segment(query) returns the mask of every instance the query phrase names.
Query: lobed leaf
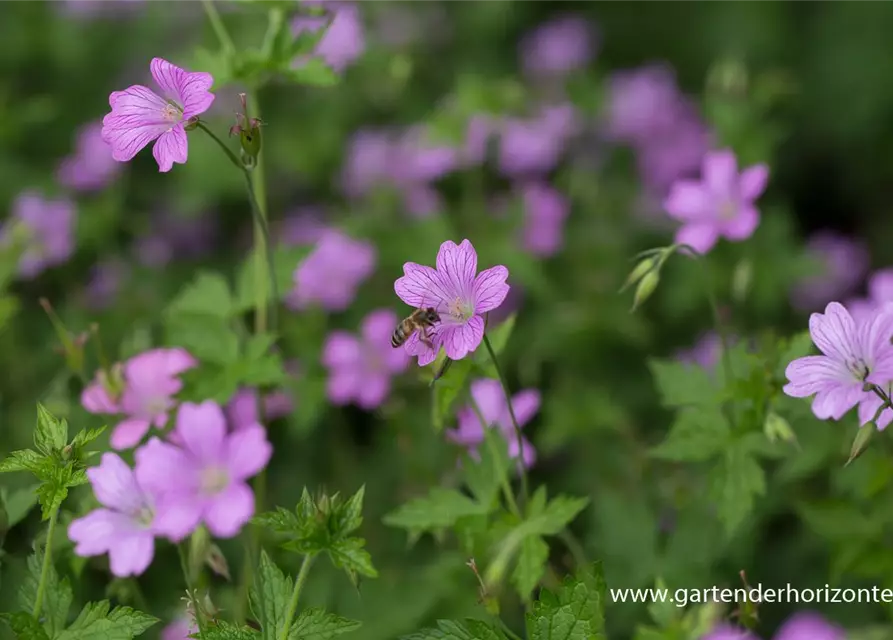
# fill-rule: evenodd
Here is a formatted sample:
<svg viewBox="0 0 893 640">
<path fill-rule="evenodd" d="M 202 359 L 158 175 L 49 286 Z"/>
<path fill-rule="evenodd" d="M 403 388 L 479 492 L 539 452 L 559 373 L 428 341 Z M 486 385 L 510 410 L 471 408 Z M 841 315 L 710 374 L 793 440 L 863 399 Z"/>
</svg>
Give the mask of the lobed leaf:
<svg viewBox="0 0 893 640">
<path fill-rule="evenodd" d="M 731 435 L 731 428 L 719 407 L 683 408 L 677 415 L 664 441 L 650 450 L 650 455 L 655 458 L 680 462 L 701 462 L 711 459 L 723 451 Z"/>
<path fill-rule="evenodd" d="M 289 632 L 289 640 L 330 640 L 337 636 L 357 630 L 361 626 L 361 622 L 341 617 L 327 612 L 321 608 L 309 608 L 302 611 L 293 624 Z"/>
<path fill-rule="evenodd" d="M 506 637 L 500 629 L 478 620 L 468 619 L 463 621 L 437 620 L 437 628 L 425 629 L 406 636 L 402 636 L 399 640 L 505 640 Z"/>
<path fill-rule="evenodd" d="M 412 500 L 384 517 L 383 522 L 387 525 L 406 529 L 413 532 L 432 531 L 446 528 L 452 526 L 459 518 L 476 515 L 485 514 L 490 510 L 483 505 L 454 490 L 434 487 L 426 497 Z"/>
</svg>

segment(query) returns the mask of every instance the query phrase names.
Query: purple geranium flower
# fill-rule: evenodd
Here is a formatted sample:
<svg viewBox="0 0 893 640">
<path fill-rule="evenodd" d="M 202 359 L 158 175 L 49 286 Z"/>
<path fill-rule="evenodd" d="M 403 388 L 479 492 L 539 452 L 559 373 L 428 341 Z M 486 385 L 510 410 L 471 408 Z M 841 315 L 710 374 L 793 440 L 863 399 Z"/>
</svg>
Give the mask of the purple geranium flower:
<svg viewBox="0 0 893 640">
<path fill-rule="evenodd" d="M 153 154 L 161 172 L 168 172 L 175 163 L 185 163 L 188 155 L 188 145 L 185 126 L 189 119 L 204 113 L 213 103 L 215 96 L 209 90 L 213 84 L 213 77 L 207 72 L 188 72 L 160 58 L 154 58 L 150 65 L 150 70 L 163 95 L 159 96 L 146 86 L 134 85 L 123 91 L 113 92 L 108 98 L 112 111 L 103 118 L 102 138 L 112 147 L 114 159 L 121 162 L 129 161 L 150 142 L 154 141 Z"/>
<path fill-rule="evenodd" d="M 120 369 L 122 378 L 117 385 L 102 372 L 83 391 L 81 401 L 86 411 L 99 414 L 122 414 L 126 417 L 114 429 L 111 436 L 111 446 L 119 450 L 131 448 L 139 443 L 152 426 L 163 429 L 168 419 L 168 412 L 175 406 L 173 396 L 181 390 L 183 384 L 178 376 L 198 363 L 186 350 L 178 348 L 161 348 L 150 350 L 129 359 Z"/>
<path fill-rule="evenodd" d="M 683 350 L 677 353 L 677 359 L 681 362 L 688 364 L 693 364 L 708 370 L 713 370 L 719 361 L 722 351 L 722 342 L 720 336 L 715 332 L 712 331 L 702 335 L 690 349 Z"/>
<path fill-rule="evenodd" d="M 175 433 L 182 447 L 154 438 L 136 452 L 136 475 L 142 486 L 149 488 L 158 496 L 156 528 L 176 542 L 186 538 L 203 520 L 214 537 L 229 538 L 235 536 L 254 514 L 254 495 L 246 481 L 265 467 L 272 453 L 264 428 L 259 424 L 250 425 L 228 434 L 225 416 L 220 406 L 213 402 L 207 401 L 200 404 L 185 403 L 180 406 L 177 416 Z"/>
<path fill-rule="evenodd" d="M 451 441 L 469 448 L 471 454 L 476 456 L 478 447 L 484 440 L 484 429 L 495 425 L 508 444 L 510 458 L 517 458 L 519 454 L 517 437 L 511 419 L 502 386 L 498 380 L 483 379 L 472 382 L 470 390 L 475 406 L 466 406 L 458 411 L 458 429 L 447 432 L 447 438 Z M 538 390 L 528 389 L 515 394 L 512 399 L 512 405 L 519 427 L 523 427 L 539 410 L 541 398 Z M 536 456 L 534 448 L 526 439 L 522 439 L 522 459 L 526 467 L 532 466 Z M 486 424 L 481 425 L 481 417 Z M 481 414 L 479 418 L 477 411 Z"/>
<path fill-rule="evenodd" d="M 407 353 L 418 357 L 418 365 L 423 366 L 434 361 L 441 346 L 445 348 L 447 356 L 454 360 L 462 359 L 469 353 L 475 351 L 482 341 L 484 330 L 483 314 L 496 309 L 504 300 L 510 288 L 506 281 L 509 269 L 501 265 L 477 273 L 477 253 L 468 239 L 457 246 L 453 241 L 445 241 L 440 247 L 436 260 L 436 269 L 410 262 L 404 264 L 404 276 L 395 281 L 395 292 L 406 304 L 418 308 L 435 307 L 441 319 L 430 332 L 431 347 L 420 341 L 417 331 L 405 343 Z"/>
<path fill-rule="evenodd" d="M 68 530 L 69 537 L 75 544 L 75 553 L 84 558 L 108 553 L 111 571 L 117 578 L 143 574 L 150 564 L 154 554 L 154 527 L 153 498 L 137 480 L 132 470 L 115 453 L 104 453 L 99 466 L 88 469 L 87 474 L 96 497 L 102 507 L 71 523 Z"/>
<path fill-rule="evenodd" d="M 721 236 L 733 241 L 743 240 L 751 236 L 759 223 L 759 212 L 753 202 L 764 192 L 768 178 L 768 167 L 763 164 L 748 167 L 739 174 L 735 155 L 730 149 L 707 153 L 702 164 L 702 181 L 680 180 L 674 184 L 664 204 L 669 215 L 683 222 L 683 226 L 677 231 L 676 242 L 689 245 L 700 253 L 707 253 Z"/>
<path fill-rule="evenodd" d="M 535 255 L 543 257 L 554 255 L 562 246 L 565 221 L 569 213 L 569 203 L 563 195 L 544 182 L 529 182 L 520 187 L 524 211 L 523 245 L 526 250 Z"/>
<path fill-rule="evenodd" d="M 513 118 L 505 119 L 500 125 L 499 166 L 503 174 L 510 177 L 540 175 L 551 171 L 558 163 L 568 140 L 578 129 L 578 117 L 574 107 L 569 104 L 544 107 L 536 117 L 527 119 Z"/>
<path fill-rule="evenodd" d="M 76 215 L 75 205 L 67 199 L 49 200 L 36 191 L 26 191 L 19 194 L 11 206 L 11 219 L 0 228 L 0 245 L 5 246 L 21 243 L 23 250 L 18 266 L 19 275 L 26 279 L 32 279 L 48 268 L 63 264 L 70 258 L 74 250 L 74 227 Z"/>
<path fill-rule="evenodd" d="M 846 640 L 846 633 L 842 628 L 827 621 L 819 614 L 811 612 L 800 612 L 792 616 L 786 621 L 775 635 L 773 640 Z M 759 640 L 756 636 L 749 631 L 724 623 L 702 638 L 702 640 Z"/>
<path fill-rule="evenodd" d="M 297 309 L 304 308 L 315 302 L 325 309 L 333 311 L 341 311 L 347 308 L 352 301 L 360 284 L 371 275 L 378 257 L 374 246 L 367 242 L 353 239 L 334 228 L 324 233 L 314 249 L 298 266 L 294 272 L 293 279 L 295 287 L 288 300 L 290 306 Z"/>
<path fill-rule="evenodd" d="M 361 55 L 366 48 L 363 26 L 358 8 L 352 4 L 328 2 L 324 4 L 332 15 L 328 16 L 299 16 L 292 22 L 292 31 L 295 37 L 305 32 L 316 33 L 331 20 L 327 30 L 317 43 L 313 54 L 320 58 L 336 71 L 341 72 Z M 294 60 L 293 67 L 299 68 L 307 64 L 307 56 L 302 56 Z"/>
<path fill-rule="evenodd" d="M 168 624 L 161 632 L 161 640 L 191 640 L 191 636 L 199 631 L 193 616 L 188 615 L 177 619 Z"/>
<path fill-rule="evenodd" d="M 122 167 L 113 157 L 111 150 L 102 138 L 102 122 L 95 122 L 87 125 L 78 132 L 74 153 L 63 160 L 58 167 L 57 177 L 60 183 L 70 189 L 87 192 L 99 190 L 105 187 L 120 174 Z"/>
<path fill-rule="evenodd" d="M 847 306 L 852 316 L 857 322 L 866 317 L 881 305 L 893 302 L 893 268 L 887 268 L 876 271 L 868 280 L 868 298 L 852 300 Z"/>
<path fill-rule="evenodd" d="M 662 135 L 676 123 L 680 102 L 684 99 L 678 90 L 674 72 L 669 66 L 656 64 L 635 69 L 617 72 L 610 78 L 608 90 L 608 101 L 606 111 L 606 133 L 613 141 L 637 144 L 646 144 L 657 135 Z"/>
<path fill-rule="evenodd" d="M 257 390 L 252 388 L 242 388 L 232 397 L 226 406 L 226 414 L 231 430 L 238 430 L 256 424 L 260 422 L 257 403 Z M 281 391 L 274 391 L 263 396 L 263 402 L 264 416 L 266 420 L 274 420 L 287 415 L 293 410 L 293 401 L 290 395 Z"/>
<path fill-rule="evenodd" d="M 580 68 L 587 64 L 593 56 L 593 31 L 590 24 L 580 17 L 567 15 L 553 19 L 541 25 L 523 39 L 521 43 L 522 63 L 525 71 L 533 75 L 556 74 L 564 74 Z"/>
<path fill-rule="evenodd" d="M 391 377 L 405 370 L 410 359 L 404 350 L 391 348 L 390 338 L 400 319 L 395 313 L 389 310 L 377 310 L 368 314 L 363 321 L 359 336 L 343 331 L 334 331 L 327 337 L 323 349 L 322 362 L 329 370 L 327 389 L 329 399 L 335 404 L 342 405 L 353 401 L 363 409 L 370 410 L 380 406 L 389 394 Z"/>
<path fill-rule="evenodd" d="M 821 270 L 796 283 L 791 295 L 792 304 L 800 310 L 811 311 L 821 307 L 831 301 L 840 299 L 850 294 L 859 284 L 869 268 L 869 250 L 863 243 L 829 231 L 821 231 L 812 236 L 807 243 L 807 252 L 822 266 Z"/>
<path fill-rule="evenodd" d="M 818 418 L 838 420 L 855 405 L 860 404 L 859 411 L 860 423 L 867 423 L 880 405 L 880 401 L 873 392 L 863 390 L 866 382 L 887 386 L 893 378 L 893 346 L 889 343 L 893 335 L 893 305 L 886 305 L 861 322 L 855 322 L 845 307 L 835 301 L 827 305 L 824 314 L 812 313 L 809 322 L 810 335 L 823 355 L 802 357 L 787 365 L 786 374 L 789 382 L 783 389 L 787 395 L 801 398 L 816 395 L 811 408 Z M 893 415 L 888 409 L 878 422 L 879 429 L 885 427 Z"/>
</svg>

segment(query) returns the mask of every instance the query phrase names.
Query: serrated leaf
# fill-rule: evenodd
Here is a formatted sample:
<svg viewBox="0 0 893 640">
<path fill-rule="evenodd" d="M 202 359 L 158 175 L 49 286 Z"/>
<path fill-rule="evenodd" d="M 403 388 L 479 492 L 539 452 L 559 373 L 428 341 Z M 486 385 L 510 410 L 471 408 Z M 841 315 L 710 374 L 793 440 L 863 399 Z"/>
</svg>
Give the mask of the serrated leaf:
<svg viewBox="0 0 893 640">
<path fill-rule="evenodd" d="M 337 636 L 354 631 L 361 626 L 360 622 L 341 617 L 327 612 L 321 608 L 309 608 L 302 611 L 293 624 L 289 632 L 289 640 L 329 640 Z"/>
<path fill-rule="evenodd" d="M 216 315 L 188 311 L 169 316 L 165 323 L 165 337 L 168 345 L 184 348 L 201 361 L 219 365 L 227 365 L 237 362 L 239 358 L 239 337 L 229 325 L 229 321 Z"/>
<path fill-rule="evenodd" d="M 284 574 L 271 560 L 265 551 L 261 551 L 261 555 L 258 569 L 254 584 L 250 592 L 250 604 L 253 614 L 260 621 L 261 629 L 261 637 L 267 640 L 277 640 L 282 633 L 285 623 L 289 601 L 293 587 L 292 579 Z"/>
<path fill-rule="evenodd" d="M 0 619 L 3 619 L 10 627 L 18 640 L 51 640 L 44 629 L 34 617 L 30 613 L 20 612 L 15 613 L 0 613 Z"/>
<path fill-rule="evenodd" d="M 166 312 L 167 317 L 185 314 L 203 316 L 211 316 L 223 320 L 230 318 L 233 313 L 234 305 L 228 283 L 222 275 L 211 272 L 200 272 L 190 283 L 186 285 L 168 306 Z"/>
<path fill-rule="evenodd" d="M 469 358 L 455 361 L 444 376 L 433 384 L 432 421 L 436 431 L 439 432 L 443 430 L 447 418 L 453 415 L 453 406 L 465 389 L 470 375 L 474 367 L 474 362 Z"/>
<path fill-rule="evenodd" d="M 44 583 L 42 611 L 44 612 L 44 626 L 50 637 L 55 637 L 64 629 L 73 598 L 73 591 L 67 578 L 60 580 L 55 567 L 50 563 Z M 27 574 L 18 592 L 18 604 L 20 609 L 31 612 L 35 607 L 42 569 L 42 564 L 44 551 L 40 550 L 29 556 L 27 562 Z"/>
<path fill-rule="evenodd" d="M 140 635 L 158 622 L 158 618 L 131 608 L 120 606 L 110 610 L 110 604 L 108 600 L 93 602 L 86 604 L 76 619 L 67 629 L 57 636 L 57 640 L 129 640 Z"/>
<path fill-rule="evenodd" d="M 501 630 L 489 624 L 474 619 L 467 619 L 463 621 L 438 620 L 436 629 L 425 629 L 406 636 L 402 636 L 399 640 L 505 640 L 505 636 Z"/>
<path fill-rule="evenodd" d="M 779 354 L 778 365 L 776 371 L 776 377 L 780 378 L 784 378 L 786 367 L 794 360 L 810 355 L 814 351 L 813 340 L 808 330 L 799 333 L 791 337 L 785 342 L 784 347 Z"/>
<path fill-rule="evenodd" d="M 540 536 L 532 536 L 522 542 L 515 569 L 512 575 L 512 580 L 522 600 L 529 601 L 531 594 L 544 575 L 549 555 L 549 546 Z"/>
<path fill-rule="evenodd" d="M 365 539 L 354 537 L 334 541 L 326 550 L 334 566 L 345 570 L 353 583 L 357 585 L 357 575 L 373 578 L 378 577 L 378 572 L 374 567 L 369 553 L 365 548 Z"/>
<path fill-rule="evenodd" d="M 568 577 L 556 594 L 544 590 L 526 617 L 527 632 L 529 640 L 606 640 L 604 611 L 606 590 L 600 561 L 589 567 L 583 567 L 575 577 Z"/>
<path fill-rule="evenodd" d="M 709 481 L 711 492 L 716 502 L 717 514 L 724 525 L 727 534 L 733 533 L 752 510 L 756 497 L 764 495 L 766 488 L 764 471 L 752 454 L 741 446 L 730 447 L 711 472 Z"/>
<path fill-rule="evenodd" d="M 731 429 L 719 407 L 705 406 L 697 408 L 686 408 L 679 411 L 664 441 L 649 452 L 652 457 L 665 460 L 698 462 L 709 460 L 723 451 L 731 435 Z"/>
<path fill-rule="evenodd" d="M 224 620 L 216 620 L 205 626 L 204 634 L 201 636 L 202 640 L 254 640 L 260 637 L 260 633 L 248 626 L 238 626 Z M 192 634 L 190 638 L 197 638 L 199 634 Z"/>
<path fill-rule="evenodd" d="M 587 507 L 590 501 L 588 497 L 576 498 L 560 495 L 548 503 L 541 512 L 528 518 L 523 524 L 527 527 L 530 535 L 555 535 L 561 531 L 582 511 Z"/>
<path fill-rule="evenodd" d="M 434 531 L 450 527 L 461 517 L 486 514 L 489 510 L 486 506 L 478 503 L 457 491 L 436 487 L 425 497 L 411 500 L 384 517 L 383 521 L 386 525 L 406 529 L 412 532 Z"/>
<path fill-rule="evenodd" d="M 38 452 L 44 455 L 51 455 L 54 451 L 59 451 L 67 445 L 68 439 L 68 427 L 66 421 L 57 419 L 54 415 L 47 410 L 42 404 L 37 403 L 37 422 L 34 434 L 34 440 L 35 446 Z"/>
<path fill-rule="evenodd" d="M 651 359 L 648 363 L 663 405 L 671 408 L 687 406 L 704 406 L 718 403 L 718 387 L 707 371 L 703 368 L 674 361 Z"/>
<path fill-rule="evenodd" d="M 464 455 L 462 459 L 462 468 L 465 481 L 472 493 L 480 504 L 490 510 L 497 505 L 496 499 L 502 484 L 506 479 L 510 465 L 507 442 L 499 433 L 497 429 L 487 428 L 484 432 L 484 441 L 478 448 L 479 460 L 475 460 L 468 455 Z"/>
<path fill-rule="evenodd" d="M 73 449 L 74 448 L 82 447 L 92 442 L 101 436 L 105 431 L 107 427 L 103 426 L 98 428 L 86 430 L 82 430 L 77 434 L 72 442 Z"/>
<path fill-rule="evenodd" d="M 281 507 L 276 507 L 276 510 L 272 512 L 267 512 L 254 517 L 253 522 L 258 525 L 264 527 L 277 534 L 297 534 L 301 532 L 301 525 L 296 514 L 293 512 Z"/>
<path fill-rule="evenodd" d="M 363 485 L 355 494 L 340 506 L 335 514 L 333 526 L 337 535 L 346 535 L 358 529 L 361 525 L 363 520 L 362 515 L 362 511 L 365 492 L 365 485 Z"/>
<path fill-rule="evenodd" d="M 11 528 L 15 526 L 23 520 L 37 504 L 37 490 L 40 485 L 33 485 L 28 487 L 9 492 L 6 487 L 0 488 L 0 498 L 5 509 L 7 519 L 6 524 L 6 528 Z"/>
<path fill-rule="evenodd" d="M 11 452 L 5 459 L 0 462 L 0 473 L 22 471 L 28 471 L 36 475 L 41 468 L 43 457 L 33 450 L 28 449 Z"/>
</svg>

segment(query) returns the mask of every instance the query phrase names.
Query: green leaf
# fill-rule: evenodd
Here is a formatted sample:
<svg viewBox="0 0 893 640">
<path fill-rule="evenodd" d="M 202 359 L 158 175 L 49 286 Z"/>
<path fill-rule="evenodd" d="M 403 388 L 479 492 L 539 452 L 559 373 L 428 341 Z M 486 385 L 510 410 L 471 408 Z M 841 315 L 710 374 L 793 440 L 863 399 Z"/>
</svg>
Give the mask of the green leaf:
<svg viewBox="0 0 893 640">
<path fill-rule="evenodd" d="M 286 382 L 289 378 L 280 355 L 270 351 L 276 339 L 272 334 L 257 334 L 250 337 L 245 345 L 244 352 L 238 362 L 234 365 L 236 376 L 241 384 L 254 387 L 280 385 Z"/>
<path fill-rule="evenodd" d="M 290 68 L 285 70 L 284 76 L 295 83 L 305 85 L 323 87 L 330 87 L 338 84 L 341 78 L 337 73 L 320 58 L 313 57 L 307 60 L 305 64 L 298 68 Z"/>
<path fill-rule="evenodd" d="M 490 511 L 498 505 L 496 498 L 502 485 L 506 478 L 510 464 L 510 458 L 508 452 L 508 444 L 497 429 L 488 428 L 484 430 L 484 441 L 478 449 L 481 460 L 477 461 L 465 454 L 462 459 L 462 468 L 466 484 L 479 503 Z"/>
<path fill-rule="evenodd" d="M 181 291 L 168 306 L 166 310 L 166 316 L 183 315 L 212 316 L 222 320 L 230 318 L 234 312 L 234 304 L 227 281 L 222 275 L 206 271 L 200 273 L 188 284 Z"/>
<path fill-rule="evenodd" d="M 311 245 L 295 247 L 278 247 L 273 250 L 272 259 L 276 281 L 276 293 L 280 300 L 284 299 L 293 288 L 293 275 L 301 261 L 315 248 Z M 236 280 L 236 293 L 234 305 L 234 310 L 240 314 L 255 308 L 257 301 L 257 261 L 255 252 L 251 252 L 239 268 Z M 269 267 L 264 260 L 262 266 L 265 280 L 269 278 Z M 268 294 L 273 295 L 272 289 Z"/>
<path fill-rule="evenodd" d="M 354 631 L 361 626 L 360 622 L 341 617 L 327 612 L 321 608 L 309 608 L 302 611 L 293 624 L 289 633 L 289 640 L 329 640 L 337 636 Z"/>
<path fill-rule="evenodd" d="M 358 575 L 373 578 L 378 577 L 378 572 L 374 567 L 369 552 L 364 549 L 365 540 L 355 537 L 335 541 L 327 548 L 327 552 L 334 566 L 345 570 L 352 582 L 356 585 Z"/>
<path fill-rule="evenodd" d="M 489 624 L 474 619 L 467 619 L 461 622 L 445 620 L 438 620 L 436 629 L 425 629 L 406 636 L 402 636 L 399 640 L 505 640 L 505 636 L 501 630 Z"/>
<path fill-rule="evenodd" d="M 15 613 L 0 613 L 0 618 L 7 622 L 18 640 L 50 640 L 50 638 L 45 630 L 33 616 L 29 613 L 21 612 Z"/>
<path fill-rule="evenodd" d="M 556 594 L 544 590 L 526 617 L 527 634 L 530 640 L 606 640 L 604 612 L 606 588 L 602 572 L 601 563 L 597 562 L 590 567 L 584 567 L 576 577 L 566 579 Z"/>
<path fill-rule="evenodd" d="M 211 623 L 207 624 L 201 640 L 254 640 L 261 636 L 258 632 L 251 628 L 246 626 L 238 626 L 224 620 L 216 620 Z M 197 633 L 189 637 L 197 637 Z"/>
<path fill-rule="evenodd" d="M 751 453 L 743 446 L 732 446 L 711 472 L 709 481 L 712 494 L 717 504 L 717 514 L 728 535 L 733 533 L 753 508 L 756 496 L 764 495 L 766 488 L 764 471 Z"/>
<path fill-rule="evenodd" d="M 301 531 L 301 525 L 296 514 L 293 512 L 281 507 L 276 507 L 276 511 L 263 513 L 253 518 L 253 522 L 258 525 L 264 527 L 277 534 L 289 534 Z"/>
<path fill-rule="evenodd" d="M 660 459 L 681 462 L 685 461 L 696 462 L 709 460 L 723 451 L 731 435 L 731 430 L 725 417 L 718 407 L 704 406 L 706 407 L 682 409 L 678 414 L 665 440 L 659 445 L 651 449 L 650 456 Z"/>
<path fill-rule="evenodd" d="M 38 473 L 38 477 L 42 482 L 37 492 L 39 502 L 42 508 L 42 520 L 48 520 L 53 510 L 59 507 L 68 495 L 68 489 L 88 482 L 84 467 L 71 461 L 64 463 L 59 462 L 51 458 L 45 458 Z"/>
<path fill-rule="evenodd" d="M 778 365 L 776 369 L 776 377 L 784 379 L 787 366 L 794 360 L 810 355 L 814 350 L 812 338 L 808 330 L 799 333 L 786 340 L 779 354 Z"/>
<path fill-rule="evenodd" d="M 365 493 L 365 485 L 364 485 L 339 508 L 335 512 L 334 517 L 333 528 L 336 535 L 346 535 L 358 529 L 361 525 L 363 520 L 362 515 L 362 510 Z"/>
<path fill-rule="evenodd" d="M 547 504 L 543 511 L 532 516 L 521 525 L 529 531 L 529 535 L 555 535 L 561 531 L 582 511 L 589 505 L 589 497 L 575 498 L 559 495 Z"/>
<path fill-rule="evenodd" d="M 0 473 L 22 471 L 28 471 L 36 475 L 42 467 L 42 457 L 33 450 L 27 449 L 12 452 L 4 459 L 0 463 Z"/>
<path fill-rule="evenodd" d="M 160 620 L 155 617 L 128 607 L 119 606 L 110 610 L 110 602 L 105 600 L 86 604 L 76 619 L 67 629 L 57 636 L 57 640 L 129 640 L 142 634 Z"/>
<path fill-rule="evenodd" d="M 5 509 L 7 516 L 6 528 L 11 528 L 15 526 L 23 520 L 37 503 L 37 490 L 40 485 L 34 485 L 11 492 L 5 487 L 0 488 L 0 499 Z"/>
<path fill-rule="evenodd" d="M 544 575 L 549 555 L 549 546 L 540 536 L 533 536 L 525 539 L 522 543 L 516 566 L 511 578 L 522 600 L 529 601 L 532 593 Z"/>
<path fill-rule="evenodd" d="M 228 320 L 213 314 L 194 312 L 179 312 L 168 317 L 165 324 L 165 332 L 166 342 L 171 346 L 183 347 L 201 361 L 221 365 L 226 365 L 236 362 L 239 357 L 239 337 L 231 327 Z"/>
<path fill-rule="evenodd" d="M 440 379 L 434 383 L 433 390 L 434 397 L 432 405 L 432 421 L 437 432 L 443 431 L 447 417 L 453 415 L 453 406 L 465 389 L 469 377 L 474 367 L 473 362 L 469 357 L 461 360 L 453 362 L 448 372 Z"/>
<path fill-rule="evenodd" d="M 50 637 L 55 637 L 63 630 L 73 598 L 73 591 L 67 578 L 60 580 L 55 568 L 51 563 L 48 568 L 44 586 L 43 598 L 44 626 Z M 36 603 L 42 568 L 43 551 L 37 551 L 28 557 L 27 564 L 27 574 L 18 592 L 18 604 L 20 609 L 27 611 L 32 611 Z"/>
<path fill-rule="evenodd" d="M 261 627 L 261 637 L 267 640 L 276 640 L 281 636 L 287 614 L 288 605 L 293 588 L 292 579 L 284 574 L 270 559 L 265 551 L 261 551 L 260 561 L 257 575 L 250 593 L 250 606 L 255 617 L 259 620 Z"/>
<path fill-rule="evenodd" d="M 37 451 L 47 456 L 56 451 L 59 451 L 67 445 L 68 440 L 68 427 L 66 421 L 58 419 L 54 416 L 42 405 L 38 402 L 37 407 L 37 423 L 34 435 L 34 441 Z"/>
<path fill-rule="evenodd" d="M 462 517 L 485 514 L 489 512 L 489 507 L 476 502 L 458 491 L 434 487 L 426 497 L 414 499 L 406 503 L 384 517 L 383 521 L 386 525 L 406 529 L 413 533 L 418 533 L 426 531 L 436 531 L 452 526 Z"/>
<path fill-rule="evenodd" d="M 651 359 L 648 364 L 661 397 L 661 402 L 665 407 L 703 406 L 718 403 L 718 388 L 708 372 L 699 366 L 689 365 L 674 361 Z"/>
</svg>

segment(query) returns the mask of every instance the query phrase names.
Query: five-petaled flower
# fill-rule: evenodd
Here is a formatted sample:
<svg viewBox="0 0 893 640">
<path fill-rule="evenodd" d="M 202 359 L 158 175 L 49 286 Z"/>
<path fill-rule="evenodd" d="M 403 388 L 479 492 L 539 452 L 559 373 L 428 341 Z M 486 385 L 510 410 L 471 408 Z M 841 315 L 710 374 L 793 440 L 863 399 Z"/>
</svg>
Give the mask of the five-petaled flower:
<svg viewBox="0 0 893 640">
<path fill-rule="evenodd" d="M 111 572 L 120 578 L 141 574 L 147 569 L 153 559 L 155 530 L 154 525 L 153 497 L 138 482 L 133 472 L 117 454 L 104 453 L 99 466 L 86 470 L 96 498 L 102 506 L 69 524 L 68 535 L 75 544 L 75 553 L 83 558 L 108 553 Z"/>
<path fill-rule="evenodd" d="M 418 357 L 418 365 L 424 366 L 434 361 L 441 346 L 445 348 L 447 356 L 457 361 L 477 349 L 483 339 L 484 321 L 482 314 L 492 311 L 501 305 L 511 288 L 506 282 L 509 272 L 505 266 L 499 265 L 477 273 L 477 253 L 468 239 L 457 246 L 452 240 L 441 244 L 436 260 L 436 268 L 409 262 L 404 264 L 404 276 L 397 279 L 395 285 L 396 294 L 408 305 L 419 308 L 434 307 L 441 319 L 429 332 L 430 346 L 421 341 L 417 331 L 405 343 L 407 353 Z"/>
<path fill-rule="evenodd" d="M 676 233 L 676 243 L 689 245 L 699 253 L 705 253 L 710 250 L 721 236 L 733 241 L 744 240 L 751 236 L 759 223 L 759 212 L 753 203 L 764 192 L 768 178 L 768 167 L 762 163 L 744 169 L 739 175 L 735 153 L 728 149 L 707 153 L 702 160 L 702 181 L 680 180 L 674 183 L 663 206 L 670 216 L 682 221 L 683 225 Z"/>
<path fill-rule="evenodd" d="M 893 331 L 893 305 L 885 305 L 860 321 L 854 320 L 846 308 L 835 301 L 827 305 L 824 314 L 812 313 L 809 324 L 811 337 L 823 355 L 805 357 L 794 360 L 787 366 L 786 373 L 789 382 L 783 389 L 788 396 L 803 398 L 815 395 L 812 408 L 817 418 L 838 420 L 858 403 L 860 423 L 865 424 L 873 418 L 882 401 L 867 385 L 874 384 L 885 388 L 893 378 L 893 346 L 890 342 Z M 879 428 L 885 427 L 893 416 L 887 409 L 878 421 Z"/>
<path fill-rule="evenodd" d="M 253 492 L 246 481 L 264 468 L 271 457 L 272 448 L 266 437 L 265 429 L 259 424 L 248 425 L 227 434 L 227 422 L 222 408 L 211 400 L 199 404 L 183 403 L 178 410 L 174 435 L 180 446 L 154 438 L 136 452 L 136 476 L 140 483 L 158 496 L 155 525 L 157 530 L 174 541 L 179 541 L 191 534 L 202 520 L 214 536 L 228 538 L 235 536 L 254 514 L 255 505 Z"/>
<path fill-rule="evenodd" d="M 103 118 L 102 139 L 112 147 L 114 160 L 124 162 L 128 161 L 154 140 L 153 154 L 161 172 L 168 172 L 175 163 L 185 163 L 188 155 L 188 145 L 185 126 L 190 119 L 198 116 L 208 110 L 216 97 L 209 90 L 213 84 L 213 77 L 207 72 L 189 72 L 160 58 L 151 60 L 150 69 L 153 78 L 162 91 L 160 96 L 144 85 L 134 85 L 125 90 L 111 93 L 109 100 L 112 111 Z"/>
</svg>

